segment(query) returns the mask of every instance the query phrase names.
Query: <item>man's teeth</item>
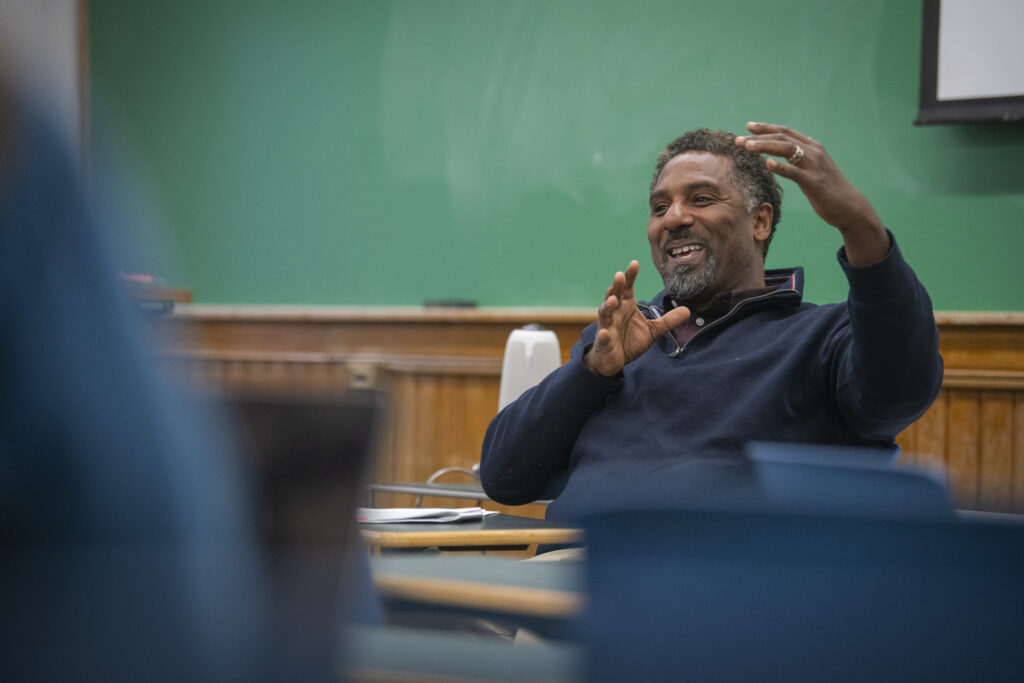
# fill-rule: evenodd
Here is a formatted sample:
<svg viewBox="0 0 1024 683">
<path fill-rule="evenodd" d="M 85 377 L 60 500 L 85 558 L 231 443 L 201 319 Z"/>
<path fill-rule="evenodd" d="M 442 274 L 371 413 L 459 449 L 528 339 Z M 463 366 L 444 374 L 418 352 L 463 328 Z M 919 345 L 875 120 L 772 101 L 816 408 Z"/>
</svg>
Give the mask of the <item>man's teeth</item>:
<svg viewBox="0 0 1024 683">
<path fill-rule="evenodd" d="M 700 251 L 704 248 L 700 245 L 692 244 L 694 245 L 687 245 L 680 247 L 672 248 L 669 252 L 671 256 L 676 257 L 696 251 Z"/>
</svg>

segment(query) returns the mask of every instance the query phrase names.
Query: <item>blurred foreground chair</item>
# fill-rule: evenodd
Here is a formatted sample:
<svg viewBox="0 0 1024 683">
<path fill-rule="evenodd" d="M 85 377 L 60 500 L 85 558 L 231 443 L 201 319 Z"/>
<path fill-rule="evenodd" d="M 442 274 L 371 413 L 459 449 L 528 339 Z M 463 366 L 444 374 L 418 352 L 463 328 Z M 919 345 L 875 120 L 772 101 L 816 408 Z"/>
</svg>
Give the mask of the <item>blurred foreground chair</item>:
<svg viewBox="0 0 1024 683">
<path fill-rule="evenodd" d="M 746 449 L 759 498 L 758 503 L 780 512 L 817 512 L 871 517 L 951 519 L 956 515 L 946 479 L 933 470 L 896 466 L 899 446 L 889 449 L 880 449 L 807 444 L 751 442 Z"/>
<path fill-rule="evenodd" d="M 746 511 L 678 510 L 621 511 L 598 514 L 585 520 L 588 560 L 586 564 L 588 608 L 581 620 L 586 645 L 586 681 L 662 680 L 723 681 L 908 681 L 1019 681 L 1024 662 L 1018 629 L 1024 605 L 1020 582 L 1024 572 L 1024 525 L 1017 524 Z"/>
<path fill-rule="evenodd" d="M 268 581 L 268 598 L 272 609 L 274 642 L 289 664 L 281 679 L 330 680 L 339 660 L 349 655 L 338 647 L 349 624 L 380 624 L 383 620 L 380 603 L 370 578 L 366 550 L 356 532 L 355 511 L 367 464 L 371 462 L 386 401 L 384 396 L 367 390 L 344 393 L 265 393 L 232 395 L 223 405 L 256 494 L 255 514 Z"/>
</svg>

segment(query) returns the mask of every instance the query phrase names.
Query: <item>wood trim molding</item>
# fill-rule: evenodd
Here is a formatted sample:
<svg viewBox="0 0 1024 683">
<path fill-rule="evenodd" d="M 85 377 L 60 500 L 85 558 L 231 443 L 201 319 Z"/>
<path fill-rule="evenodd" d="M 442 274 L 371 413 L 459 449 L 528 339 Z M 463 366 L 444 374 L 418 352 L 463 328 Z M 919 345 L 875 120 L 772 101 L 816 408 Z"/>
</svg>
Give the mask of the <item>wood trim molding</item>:
<svg viewBox="0 0 1024 683">
<path fill-rule="evenodd" d="M 481 307 L 477 308 L 396 306 L 232 305 L 193 304 L 179 307 L 175 316 L 188 320 L 202 320 L 264 322 L 393 322 L 412 321 L 461 323 L 472 322 L 500 323 L 505 322 L 515 323 L 525 319 L 534 320 L 541 324 L 588 324 L 596 319 L 596 307 Z M 1024 311 L 987 312 L 937 311 L 935 317 L 937 326 L 1002 327 L 1024 327 Z"/>
<path fill-rule="evenodd" d="M 354 368 L 370 366 L 380 369 L 413 374 L 449 374 L 460 375 L 501 376 L 502 358 L 478 357 L 365 353 L 346 353 L 275 351 L 215 351 L 180 349 L 169 352 L 166 357 L 176 360 L 217 363 L 282 364 L 315 366 L 324 365 L 346 365 Z"/>
<path fill-rule="evenodd" d="M 1008 370 L 981 370 L 952 368 L 945 370 L 943 381 L 943 388 L 972 389 L 987 389 L 1019 391 L 1024 389 L 1024 371 Z"/>
<path fill-rule="evenodd" d="M 940 311 L 935 313 L 936 324 L 941 327 L 946 326 L 966 326 L 970 327 L 985 326 L 1018 327 L 1024 327 L 1024 312 L 970 312 Z"/>
<path fill-rule="evenodd" d="M 321 323 L 343 322 L 348 323 L 372 322 L 389 323 L 414 322 L 445 323 L 501 323 L 520 324 L 524 319 L 542 324 L 588 324 L 596 319 L 596 308 L 552 307 L 500 307 L 486 308 L 392 306 L 382 307 L 332 306 L 205 305 L 193 304 L 179 307 L 175 315 L 183 320 L 202 321 Z"/>
<path fill-rule="evenodd" d="M 413 355 L 398 353 L 333 353 L 327 352 L 220 350 L 175 349 L 165 356 L 175 360 L 217 364 L 266 364 L 308 366 L 347 366 L 356 369 L 370 367 L 377 369 L 410 374 L 439 374 L 501 377 L 502 358 L 437 355 Z M 946 368 L 942 388 L 1024 391 L 1024 371 Z"/>
</svg>

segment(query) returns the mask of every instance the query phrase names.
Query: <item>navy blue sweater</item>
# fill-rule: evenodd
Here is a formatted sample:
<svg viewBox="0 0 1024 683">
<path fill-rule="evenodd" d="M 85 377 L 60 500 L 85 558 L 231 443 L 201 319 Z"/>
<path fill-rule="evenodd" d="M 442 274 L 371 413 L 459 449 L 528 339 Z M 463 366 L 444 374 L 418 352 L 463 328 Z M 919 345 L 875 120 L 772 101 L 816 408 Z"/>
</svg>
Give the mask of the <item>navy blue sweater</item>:
<svg viewBox="0 0 1024 683">
<path fill-rule="evenodd" d="M 883 447 L 928 409 L 941 388 L 942 362 L 930 299 L 894 243 L 882 262 L 861 269 L 850 266 L 842 249 L 838 258 L 851 287 L 847 303 L 820 306 L 802 301 L 802 270 L 766 271 L 766 281 L 781 277 L 784 283 L 772 294 L 742 302 L 726 316 L 704 327 L 680 349 L 672 334 L 665 334 L 642 356 L 625 366 L 619 378 L 609 379 L 590 373 L 581 358 L 595 339 L 596 323 L 586 327 L 566 363 L 499 413 L 488 427 L 481 456 L 481 479 L 487 495 L 505 504 L 520 504 L 556 494 L 547 518 L 573 519 L 631 492 L 641 499 L 680 490 L 719 467 L 740 462 L 745 444 L 753 440 Z M 665 292 L 641 308 L 647 317 L 660 315 Z"/>
</svg>

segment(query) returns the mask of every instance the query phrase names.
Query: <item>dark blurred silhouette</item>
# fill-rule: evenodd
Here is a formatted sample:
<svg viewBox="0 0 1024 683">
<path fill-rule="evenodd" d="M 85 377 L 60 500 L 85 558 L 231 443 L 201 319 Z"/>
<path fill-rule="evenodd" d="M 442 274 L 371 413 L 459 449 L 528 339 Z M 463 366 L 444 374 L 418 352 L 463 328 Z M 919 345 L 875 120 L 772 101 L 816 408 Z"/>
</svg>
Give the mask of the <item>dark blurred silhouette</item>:
<svg viewBox="0 0 1024 683">
<path fill-rule="evenodd" d="M 332 680 L 345 655 L 341 649 L 348 624 L 381 625 L 383 620 L 379 599 L 372 582 L 364 544 L 358 536 L 355 523 L 355 506 L 362 489 L 364 471 L 374 449 L 385 398 L 373 391 L 327 392 L 261 391 L 239 393 L 227 398 L 228 415 L 259 503 L 256 518 L 266 568 L 273 623 L 272 635 L 278 655 L 288 662 L 287 680 L 319 680 L 326 676 Z"/>
<path fill-rule="evenodd" d="M 241 478 L 213 416 L 198 411 L 156 376 L 141 334 L 141 318 L 117 278 L 118 267 L 108 235 L 97 221 L 72 160 L 40 108 L 25 102 L 0 80 L 0 525 L 3 547 L 0 575 L 1 669 L 5 680 L 256 680 L 267 675 L 266 621 L 262 582 Z"/>
</svg>

